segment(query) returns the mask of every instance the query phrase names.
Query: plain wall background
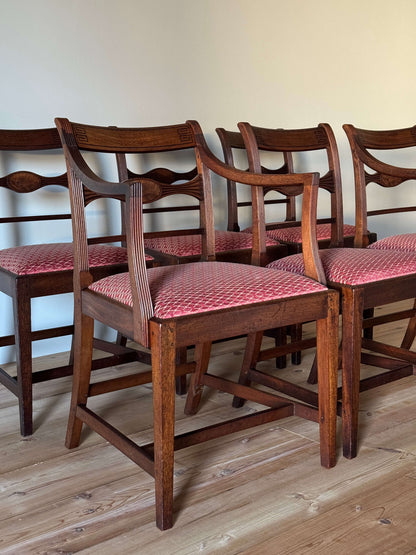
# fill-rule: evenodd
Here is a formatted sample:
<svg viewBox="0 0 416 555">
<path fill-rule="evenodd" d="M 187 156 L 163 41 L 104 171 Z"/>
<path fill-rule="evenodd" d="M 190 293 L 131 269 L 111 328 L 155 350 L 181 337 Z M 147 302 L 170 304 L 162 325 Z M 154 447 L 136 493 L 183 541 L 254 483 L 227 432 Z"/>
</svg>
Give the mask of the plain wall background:
<svg viewBox="0 0 416 555">
<path fill-rule="evenodd" d="M 52 126 L 54 117 L 61 116 L 94 124 L 140 126 L 176 123 L 191 119 L 199 120 L 213 150 L 220 152 L 214 129 L 218 126 L 234 129 L 238 121 L 244 120 L 260 126 L 279 127 L 305 127 L 326 121 L 332 125 L 339 145 L 343 179 L 345 222 L 352 223 L 354 219 L 354 198 L 351 160 L 347 140 L 341 127 L 346 122 L 365 128 L 399 128 L 416 124 L 416 79 L 414 70 L 416 5 L 414 0 L 351 0 L 345 1 L 319 0 L 77 0 L 0 0 L 0 128 L 28 128 Z M 37 324 L 41 326 L 43 314 L 67 321 L 71 316 L 71 302 L 69 297 L 58 310 L 56 298 L 34 308 Z M 225 186 L 221 183 L 215 183 L 216 226 L 225 228 Z M 403 217 L 400 221 L 370 226 L 381 236 L 409 229 L 411 219 Z M 0 334 L 13 328 L 10 304 L 1 297 Z M 10 199 L 0 195 L 2 210 L 9 210 Z M 33 232 L 32 242 L 43 240 L 40 229 Z M 0 160 L 0 171 L 16 162 Z M 412 165 L 412 158 L 405 153 L 402 164 Z M 38 345 L 34 354 L 47 350 L 47 346 Z"/>
</svg>

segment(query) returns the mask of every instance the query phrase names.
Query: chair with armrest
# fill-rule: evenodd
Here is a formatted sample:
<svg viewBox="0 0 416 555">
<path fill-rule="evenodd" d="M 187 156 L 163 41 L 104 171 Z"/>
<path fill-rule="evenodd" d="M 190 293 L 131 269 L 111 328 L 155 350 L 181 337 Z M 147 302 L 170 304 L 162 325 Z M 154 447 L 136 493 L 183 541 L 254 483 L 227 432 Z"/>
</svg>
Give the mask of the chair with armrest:
<svg viewBox="0 0 416 555">
<path fill-rule="evenodd" d="M 382 130 L 367 130 L 358 128 L 350 124 L 345 124 L 343 127 L 349 140 L 352 154 L 356 187 L 356 227 L 355 246 L 376 249 L 391 250 L 416 253 L 416 232 L 407 233 L 385 237 L 369 245 L 366 235 L 363 230 L 367 228 L 367 217 L 394 215 L 416 211 L 416 205 L 411 199 L 406 206 L 389 206 L 385 204 L 383 208 L 368 210 L 368 203 L 366 191 L 369 184 L 378 185 L 385 189 L 390 190 L 410 180 L 416 180 L 416 167 L 402 167 L 380 160 L 380 151 L 395 151 L 402 152 L 402 149 L 413 149 L 410 153 L 413 158 L 416 150 L 416 126 L 402 129 Z M 416 336 L 416 300 L 413 311 L 409 313 L 411 317 L 404 337 L 401 346 L 409 350 Z"/>
<path fill-rule="evenodd" d="M 126 153 L 139 151 L 144 130 L 131 128 L 104 128 L 73 123 L 59 117 L 56 122 L 64 147 L 70 181 L 74 236 L 75 352 L 73 388 L 66 443 L 69 448 L 78 446 L 83 422 L 96 431 L 155 478 L 156 522 L 159 528 L 166 529 L 173 525 L 173 470 L 174 450 L 296 413 L 320 423 L 321 465 L 328 467 L 335 465 L 337 323 L 338 319 L 337 294 L 320 282 L 322 273 L 313 236 L 305 247 L 307 278 L 250 265 L 216 261 L 210 170 L 225 178 L 235 178 L 252 187 L 256 206 L 258 193 L 264 186 L 280 184 L 305 189 L 305 214 L 311 219 L 316 208 L 317 176 L 313 174 L 282 176 L 267 176 L 238 171 L 220 162 L 208 151 L 199 124 L 192 122 L 146 130 L 151 140 L 157 133 L 162 144 L 176 144 L 179 137 L 186 137 L 182 146 L 197 149 L 197 173 L 193 180 L 191 194 L 200 201 L 202 233 L 202 261 L 145 269 L 144 253 L 143 206 L 165 196 L 173 186 L 146 177 L 132 178 L 114 183 L 106 182 L 96 176 L 81 154 L 85 141 L 100 151 Z M 296 402 L 276 394 L 259 391 L 207 373 L 210 345 L 214 341 L 248 334 L 252 336 L 263 329 L 289 325 L 303 320 L 317 320 L 319 372 L 319 408 Z M 88 397 L 96 392 L 94 384 L 90 385 L 93 325 L 95 320 L 109 322 L 124 335 L 151 350 L 152 370 L 147 378 L 153 385 L 154 442 L 140 447 L 88 407 Z M 125 220 L 129 270 L 97 281 L 91 273 L 85 251 L 84 190 L 97 195 L 109 195 L 125 203 Z M 264 404 L 267 410 L 234 418 L 230 421 L 178 436 L 174 435 L 175 375 L 191 370 L 195 375 L 186 408 L 189 413 L 196 410 L 202 384 Z M 177 364 L 177 350 L 195 344 L 195 359 L 184 364 Z M 111 390 L 112 383 L 98 386 L 107 392 Z M 247 357 L 251 355 L 251 341 L 248 341 Z M 252 249 L 257 252 L 259 245 L 255 242 Z"/>
<path fill-rule="evenodd" d="M 399 348 L 363 337 L 363 328 L 371 327 L 377 322 L 377 318 L 363 317 L 364 311 L 371 311 L 376 307 L 403 300 L 413 298 L 416 287 L 416 254 L 412 253 L 343 247 L 320 249 L 319 253 L 328 286 L 339 291 L 342 317 L 342 395 L 343 443 L 344 455 L 348 458 L 356 457 L 358 445 L 358 424 L 359 392 L 391 381 L 413 373 L 413 368 L 416 361 L 416 354 L 405 348 Z M 305 268 L 302 254 L 295 254 L 271 263 L 266 267 L 298 273 L 304 276 Z M 389 371 L 360 381 L 360 364 L 362 347 L 373 351 L 365 356 L 365 362 Z M 254 157 L 258 151 L 256 137 L 250 125 L 242 123 L 239 126 L 250 154 Z M 245 381 L 257 379 L 256 373 L 249 370 Z M 296 394 L 301 398 L 305 393 L 300 389 Z M 261 357 L 259 350 L 252 365 Z M 315 235 L 315 230 L 312 226 L 308 232 Z"/>
<path fill-rule="evenodd" d="M 242 141 L 246 150 L 250 170 L 261 173 L 274 171 L 262 166 L 261 153 L 284 154 L 285 163 L 280 171 L 295 172 L 296 164 L 300 156 L 312 153 L 314 163 L 323 163 L 327 170 L 320 178 L 320 191 L 329 193 L 330 203 L 330 218 L 318 218 L 316 228 L 319 248 L 353 246 L 355 227 L 343 223 L 342 189 L 338 149 L 334 134 L 329 124 L 322 123 L 312 128 L 288 129 L 273 129 L 253 126 L 246 122 L 242 122 L 238 124 L 241 133 L 242 125 L 246 129 L 250 129 L 251 143 L 246 143 L 246 133 L 242 134 Z M 285 221 L 270 223 L 266 223 L 266 235 L 282 242 L 288 247 L 289 254 L 301 253 L 302 245 L 301 221 L 296 217 L 295 206 L 295 195 L 289 197 L 291 210 Z M 303 332 L 299 327 L 295 330 L 291 330 L 292 342 L 299 341 Z M 294 363 L 300 363 L 300 353 L 296 352 L 291 356 Z M 316 368 L 311 374 L 309 380 L 312 384 L 316 379 Z M 370 241 L 374 241 L 376 237 L 374 233 L 369 233 Z M 320 161 L 319 156 L 325 160 Z M 265 206 L 268 201 L 264 199 Z M 311 159 L 307 165 L 311 165 Z"/>
<path fill-rule="evenodd" d="M 0 347 L 15 345 L 16 352 L 16 376 L 0 368 L 0 382 L 18 397 L 21 435 L 26 436 L 33 433 L 32 400 L 32 384 L 71 374 L 72 370 L 71 356 L 68 365 L 32 372 L 32 342 L 72 334 L 73 325 L 32 331 L 31 299 L 70 292 L 73 290 L 73 253 L 72 242 L 14 246 L 0 250 L 0 291 L 13 299 L 14 334 L 0 338 Z M 5 166 L 16 153 L 49 154 L 61 154 L 63 163 L 62 146 L 56 128 L 25 130 L 0 130 L 0 149 L 4 156 Z M 46 191 L 45 187 L 52 185 L 69 188 L 66 173 L 52 177 L 46 177 L 25 169 L 9 173 L 0 178 L 0 187 L 7 189 L 13 202 L 19 202 L 23 193 L 37 195 L 38 190 Z M 111 273 L 125 270 L 127 266 L 127 250 L 118 246 L 94 244 L 89 247 L 91 271 L 97 279 Z M 45 222 L 49 224 L 71 218 L 71 213 L 50 213 L 36 214 L 34 210 L 24 209 L 21 215 L 15 214 L 1 217 L 0 222 L 10 227 L 31 222 Z M 95 340 L 95 347 L 113 354 L 94 361 L 94 369 L 136 359 L 135 351 L 116 344 Z M 43 198 L 37 196 L 38 202 Z"/>
</svg>

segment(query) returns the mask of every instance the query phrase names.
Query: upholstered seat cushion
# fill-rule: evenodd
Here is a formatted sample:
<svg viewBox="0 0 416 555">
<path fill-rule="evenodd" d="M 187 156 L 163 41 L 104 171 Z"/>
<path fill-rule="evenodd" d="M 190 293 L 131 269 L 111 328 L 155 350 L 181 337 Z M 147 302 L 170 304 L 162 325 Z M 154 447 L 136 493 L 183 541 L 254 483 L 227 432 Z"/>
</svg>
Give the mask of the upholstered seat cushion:
<svg viewBox="0 0 416 555">
<path fill-rule="evenodd" d="M 326 290 L 324 286 L 317 282 L 302 276 L 283 271 L 276 272 L 264 268 L 247 265 L 222 262 L 197 262 L 184 265 L 176 265 L 148 269 L 149 283 L 155 317 L 163 319 L 240 306 L 247 304 L 308 294 Z M 90 289 L 128 306 L 132 306 L 132 300 L 129 273 L 123 273 L 104 278 L 92 284 Z"/>
<path fill-rule="evenodd" d="M 25 275 L 59 271 L 73 270 L 73 247 L 72 243 L 52 243 L 50 244 L 44 244 L 23 246 L 4 249 L 0 251 L 0 269 L 4 269 L 16 275 Z M 114 264 L 127 263 L 127 251 L 125 248 L 108 245 L 93 245 L 89 247 L 89 262 L 91 267 L 105 266 Z"/>
<path fill-rule="evenodd" d="M 295 227 L 291 227 L 267 230 L 267 236 L 280 242 L 293 243 L 302 243 L 301 229 L 300 225 Z M 317 240 L 331 240 L 331 224 L 317 224 Z M 347 224 L 343 226 L 343 237 L 354 237 L 355 233 L 355 227 Z M 243 232 L 251 234 L 252 228 L 248 228 Z"/>
<path fill-rule="evenodd" d="M 368 248 L 372 249 L 385 250 L 394 250 L 399 251 L 412 252 L 416 253 L 416 233 L 407 233 L 409 234 L 404 234 L 387 237 L 375 242 L 371 244 Z"/>
<path fill-rule="evenodd" d="M 177 236 L 150 238 L 145 238 L 145 247 L 159 251 L 163 253 L 182 257 L 189 256 L 201 255 L 201 235 L 178 235 Z M 215 231 L 215 252 L 221 252 L 235 250 L 252 248 L 252 237 L 249 233 L 244 233 L 224 231 Z M 279 244 L 276 240 L 269 238 L 266 242 L 267 246 Z"/>
<path fill-rule="evenodd" d="M 338 283 L 344 285 L 357 285 L 375 282 L 416 273 L 416 254 L 403 252 L 352 248 L 333 248 L 319 251 L 320 256 L 328 283 Z M 282 270 L 293 272 L 304 275 L 304 263 L 302 253 L 271 262 L 267 267 Z"/>
</svg>

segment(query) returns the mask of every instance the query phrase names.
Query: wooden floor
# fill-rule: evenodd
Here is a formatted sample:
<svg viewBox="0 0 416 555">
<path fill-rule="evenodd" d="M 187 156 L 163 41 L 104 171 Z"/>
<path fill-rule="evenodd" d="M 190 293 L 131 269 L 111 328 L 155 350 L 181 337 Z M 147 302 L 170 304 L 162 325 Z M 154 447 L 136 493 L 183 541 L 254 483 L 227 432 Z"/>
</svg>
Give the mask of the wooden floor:
<svg viewBox="0 0 416 555">
<path fill-rule="evenodd" d="M 4 388 L 0 387 L 0 458 L 1 470 L 0 493 L 0 553 L 23 554 L 93 553 L 102 554 L 197 554 L 201 553 L 252 554 L 416 554 L 416 377 L 412 376 L 361 395 L 359 457 L 351 461 L 343 459 L 340 452 L 337 466 L 329 471 L 319 467 L 318 425 L 293 417 L 180 451 L 175 454 L 175 523 L 173 529 L 161 533 L 154 524 L 154 483 L 149 476 L 94 433 L 85 429 L 81 446 L 70 452 L 63 445 L 69 401 L 70 378 L 35 386 L 35 434 L 25 440 L 18 435 L 18 413 L 15 398 Z M 92 405 L 137 442 L 151 439 L 151 386 L 143 386 L 93 399 Z M 207 391 L 197 417 L 184 417 L 183 412 L 184 398 L 177 398 L 177 431 L 183 431 L 255 409 L 253 405 L 237 410 L 231 409 L 229 395 Z M 212 364 L 216 371 L 232 374 L 239 369 L 244 341 L 237 340 L 215 346 Z M 285 369 L 300 382 L 306 379 L 312 356 L 311 352 L 305 354 L 301 366 Z M 379 330 L 397 341 L 401 334 L 400 323 Z M 36 361 L 39 368 L 58 356 Z"/>
</svg>

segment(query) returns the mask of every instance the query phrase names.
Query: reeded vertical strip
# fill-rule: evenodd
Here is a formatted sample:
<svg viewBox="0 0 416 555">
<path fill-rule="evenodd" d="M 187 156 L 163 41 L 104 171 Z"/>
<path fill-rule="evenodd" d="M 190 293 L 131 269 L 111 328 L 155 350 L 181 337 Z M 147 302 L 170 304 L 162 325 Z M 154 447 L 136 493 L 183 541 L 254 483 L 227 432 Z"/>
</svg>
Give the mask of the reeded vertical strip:
<svg viewBox="0 0 416 555">
<path fill-rule="evenodd" d="M 316 223 L 317 213 L 317 202 L 319 186 L 319 174 L 304 174 L 304 188 L 302 206 L 301 228 L 302 232 L 302 249 L 305 267 L 305 275 L 323 284 L 326 284 L 325 274 L 319 254 L 317 239 Z"/>
<path fill-rule="evenodd" d="M 333 467 L 336 463 L 336 436 L 337 414 L 337 388 L 338 366 L 338 342 L 339 320 L 339 296 L 337 292 L 332 290 L 328 290 L 328 310 L 326 319 L 317 320 L 317 350 L 318 384 L 320 438 L 321 464 L 327 468 Z"/>
<path fill-rule="evenodd" d="M 215 260 L 215 231 L 213 213 L 213 202 L 211 176 L 209 168 L 202 162 L 198 149 L 195 149 L 195 156 L 196 156 L 198 172 L 202 175 L 202 181 L 201 186 L 203 190 L 201 195 L 203 200 L 200 200 L 200 227 L 205 231 L 201 238 L 202 244 L 202 260 L 212 261 Z"/>
<path fill-rule="evenodd" d="M 149 340 L 148 321 L 153 315 L 153 306 L 151 298 L 146 268 L 144 247 L 143 228 L 143 190 L 141 182 L 134 182 L 130 185 L 126 201 L 127 223 L 127 243 L 129 268 L 133 301 L 133 310 L 135 335 L 134 339 L 144 346 L 149 347 Z"/>
<path fill-rule="evenodd" d="M 252 202 L 252 232 L 253 238 L 252 263 L 256 265 L 260 265 L 262 260 L 262 256 L 266 251 L 266 235 L 265 216 L 264 193 L 263 187 L 255 187 L 253 186 L 251 190 Z M 255 135 L 250 125 L 241 121 L 238 125 L 244 141 L 246 148 L 250 171 L 256 173 L 262 173 L 260 156 Z"/>
</svg>

